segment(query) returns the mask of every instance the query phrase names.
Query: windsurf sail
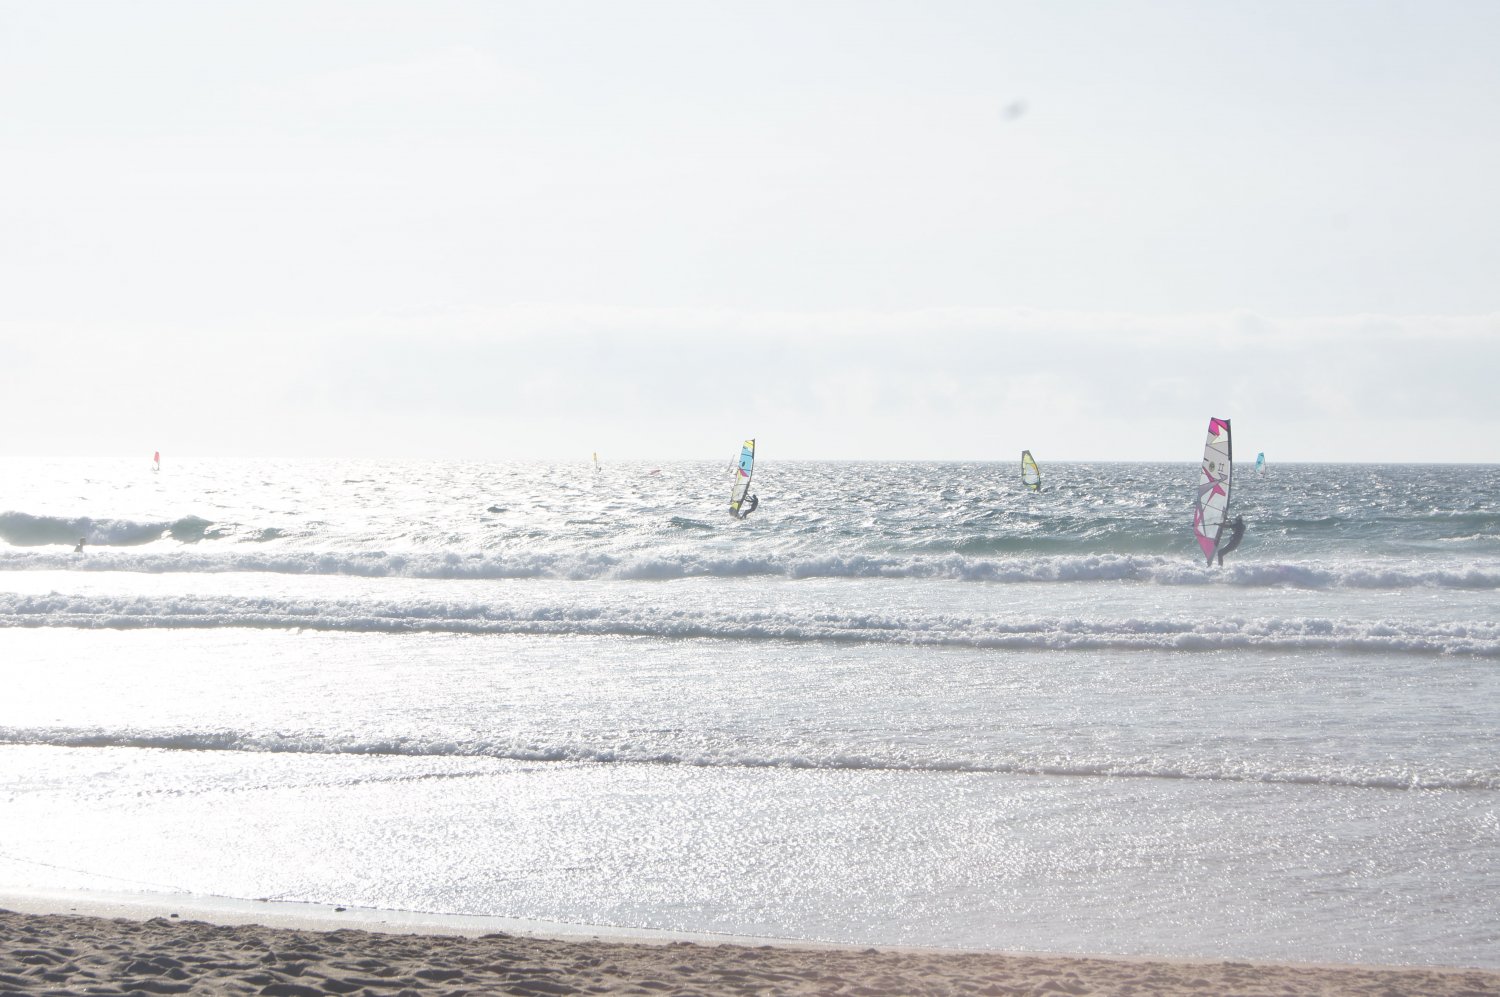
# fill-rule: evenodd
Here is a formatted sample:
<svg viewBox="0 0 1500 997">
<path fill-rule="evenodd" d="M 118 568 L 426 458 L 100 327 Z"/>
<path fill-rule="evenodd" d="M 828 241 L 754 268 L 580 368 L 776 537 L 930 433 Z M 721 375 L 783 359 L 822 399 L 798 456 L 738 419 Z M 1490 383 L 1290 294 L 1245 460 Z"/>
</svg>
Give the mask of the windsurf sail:
<svg viewBox="0 0 1500 997">
<path fill-rule="evenodd" d="M 1230 423 L 1228 419 L 1210 418 L 1194 508 L 1193 528 L 1197 540 L 1209 563 L 1213 563 L 1221 534 L 1228 516 L 1232 471 L 1232 457 Z"/>
<path fill-rule="evenodd" d="M 157 452 L 154 452 L 153 461 L 153 471 L 160 471 L 160 454 L 158 450 Z"/>
<path fill-rule="evenodd" d="M 593 468 L 596 473 L 602 470 L 597 452 L 593 452 Z"/>
<path fill-rule="evenodd" d="M 1256 459 L 1255 468 L 1258 473 L 1264 473 L 1265 467 L 1265 457 L 1264 452 L 1258 452 Z"/>
<path fill-rule="evenodd" d="M 1021 478 L 1023 485 L 1034 491 L 1040 491 L 1041 477 L 1039 467 L 1029 450 L 1023 450 L 1021 456 Z"/>
<path fill-rule="evenodd" d="M 752 476 L 755 456 L 755 439 L 744 440 L 734 476 L 734 483 L 731 494 L 730 511 L 732 515 L 738 516 L 742 505 L 748 492 Z"/>
</svg>

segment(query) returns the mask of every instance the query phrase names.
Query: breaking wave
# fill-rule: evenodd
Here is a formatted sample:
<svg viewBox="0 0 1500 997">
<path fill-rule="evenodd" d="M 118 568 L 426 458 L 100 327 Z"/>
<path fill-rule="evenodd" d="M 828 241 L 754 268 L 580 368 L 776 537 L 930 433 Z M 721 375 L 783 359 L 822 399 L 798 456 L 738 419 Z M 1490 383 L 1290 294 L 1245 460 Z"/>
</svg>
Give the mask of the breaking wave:
<svg viewBox="0 0 1500 997">
<path fill-rule="evenodd" d="M 1193 561 L 1162 556 L 1117 554 L 985 558 L 960 555 L 844 555 L 800 556 L 780 553 L 733 555 L 694 553 L 625 555 L 604 553 L 548 552 L 513 554 L 267 551 L 178 551 L 100 550 L 77 555 L 69 551 L 0 551 L 0 570 L 52 570 L 153 573 L 261 573 L 445 580 L 551 579 L 664 581 L 700 577 L 749 577 L 949 580 L 1000 583 L 1136 582 L 1173 586 L 1225 585 L 1258 588 L 1279 587 L 1317 590 L 1427 588 L 1473 590 L 1500 590 L 1500 563 L 1476 562 L 1465 565 L 1427 566 L 1412 562 L 1348 562 L 1248 561 L 1214 570 Z M 208 523 L 194 519 L 172 524 L 133 524 L 110 542 L 119 545 L 151 542 L 127 538 L 168 530 L 180 540 L 200 536 Z M 68 535 L 78 538 L 72 526 L 84 521 L 70 521 Z"/>
</svg>

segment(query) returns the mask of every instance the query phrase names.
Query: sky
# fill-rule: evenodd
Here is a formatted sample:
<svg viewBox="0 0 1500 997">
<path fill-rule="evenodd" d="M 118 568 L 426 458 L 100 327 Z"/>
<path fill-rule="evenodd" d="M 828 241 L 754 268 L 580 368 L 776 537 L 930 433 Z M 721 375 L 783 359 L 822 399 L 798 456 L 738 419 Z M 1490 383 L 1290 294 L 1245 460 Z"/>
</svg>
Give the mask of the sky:
<svg viewBox="0 0 1500 997">
<path fill-rule="evenodd" d="M 454 2 L 0 0 L 0 454 L 455 458 L 732 458 L 750 436 L 764 459 L 1010 459 L 1196 461 L 1210 415 L 1233 419 L 1238 450 L 1280 461 L 1500 461 L 1500 58 L 1500 5 L 1489 0 L 988 2 L 574 0 Z"/>
</svg>

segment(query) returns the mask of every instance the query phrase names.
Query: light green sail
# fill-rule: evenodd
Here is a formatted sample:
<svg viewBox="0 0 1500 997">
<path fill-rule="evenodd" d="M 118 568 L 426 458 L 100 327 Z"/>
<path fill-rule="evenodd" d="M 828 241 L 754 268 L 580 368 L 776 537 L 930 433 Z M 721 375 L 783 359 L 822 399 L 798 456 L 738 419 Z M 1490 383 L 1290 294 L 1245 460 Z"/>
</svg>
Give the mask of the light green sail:
<svg viewBox="0 0 1500 997">
<path fill-rule="evenodd" d="M 1023 485 L 1034 491 L 1039 491 L 1041 486 L 1041 476 L 1039 467 L 1029 450 L 1023 450 L 1021 456 L 1021 478 Z"/>
</svg>

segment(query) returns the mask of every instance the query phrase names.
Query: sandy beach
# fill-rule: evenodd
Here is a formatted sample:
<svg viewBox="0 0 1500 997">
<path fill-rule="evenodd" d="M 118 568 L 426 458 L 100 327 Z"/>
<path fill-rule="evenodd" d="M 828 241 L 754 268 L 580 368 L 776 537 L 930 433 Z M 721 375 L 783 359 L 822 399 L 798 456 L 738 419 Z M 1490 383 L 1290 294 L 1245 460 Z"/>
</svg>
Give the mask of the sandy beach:
<svg viewBox="0 0 1500 997">
<path fill-rule="evenodd" d="M 348 929 L 326 931 L 212 923 L 171 917 L 115 918 L 0 911 L 0 994 L 258 994 L 285 997 L 326 995 L 503 994 L 537 997 L 578 994 L 722 995 L 1057 995 L 1131 994 L 1262 995 L 1500 995 L 1500 973 L 1477 970 L 1372 968 L 1023 956 L 974 953 L 673 942 L 654 943 L 559 939 L 500 934 L 477 936 L 395 933 Z"/>
</svg>

